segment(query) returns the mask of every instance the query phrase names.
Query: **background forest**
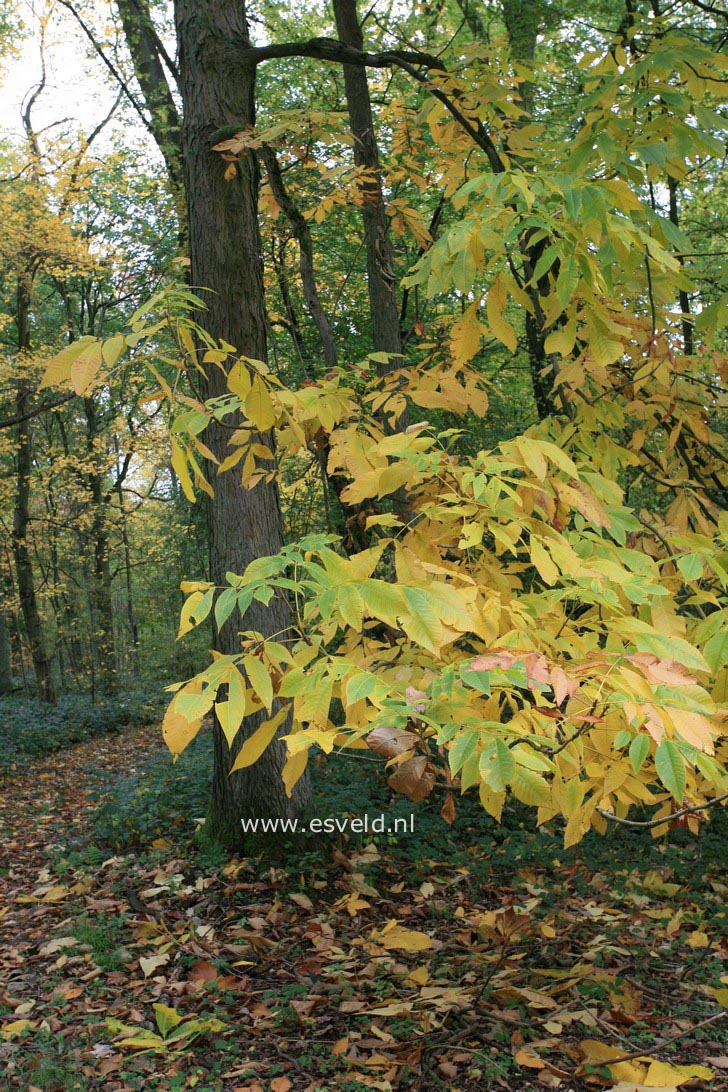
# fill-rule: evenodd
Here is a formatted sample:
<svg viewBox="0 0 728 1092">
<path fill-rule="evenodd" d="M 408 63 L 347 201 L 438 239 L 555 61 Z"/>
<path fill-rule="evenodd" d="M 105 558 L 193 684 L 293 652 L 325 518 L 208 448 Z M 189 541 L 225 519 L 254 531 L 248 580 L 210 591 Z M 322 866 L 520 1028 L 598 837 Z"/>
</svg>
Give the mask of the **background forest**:
<svg viewBox="0 0 728 1092">
<path fill-rule="evenodd" d="M 33 66 L 16 124 L 0 141 L 0 730 L 9 789 L 2 822 L 11 847 L 25 844 L 16 809 L 33 801 L 35 770 L 62 794 L 44 812 L 60 825 L 53 848 L 10 863 L 9 943 L 24 903 L 38 930 L 78 901 L 68 935 L 99 969 L 107 1045 L 89 1012 L 39 1016 L 18 984 L 3 995 L 4 1039 L 17 1087 L 302 1089 L 546 1087 L 697 1088 L 727 1067 L 723 1040 L 711 1039 L 728 997 L 720 970 L 727 751 L 726 364 L 726 14 L 712 2 L 497 0 L 256 3 L 56 0 L 26 5 L 6 1 L 0 6 L 0 63 L 14 88 L 23 62 Z M 377 807 L 419 817 L 419 842 L 332 840 L 333 862 L 241 837 L 240 817 L 353 814 Z M 575 976 L 573 1020 L 555 986 L 517 977 L 591 896 L 620 916 L 619 931 L 574 939 L 594 1006 Z M 258 1053 L 238 1058 L 229 1042 L 239 993 L 258 977 Z M 625 952 L 639 968 L 660 929 L 670 959 L 647 983 L 626 978 Z M 304 1000 L 324 980 L 344 989 L 317 1032 Z M 74 777 L 83 785 L 83 831 L 70 834 L 58 808 Z M 334 945 L 329 912 L 370 931 L 362 952 Z M 68 1021 L 89 1036 L 73 1058 L 43 1038 Z M 303 978 L 283 971 L 278 949 L 316 947 Z M 677 1056 L 655 1062 L 655 1027 L 669 1018 Z M 660 1009 L 661 974 L 681 978 L 681 995 Z M 634 854 L 619 874 L 614 852 L 628 825 Z M 483 896 L 491 867 L 509 890 L 499 901 Z M 464 922 L 450 957 L 441 953 L 450 920 Z M 85 879 L 113 852 L 102 892 Z M 320 1035 L 323 1055 L 297 1061 L 303 1042 Z M 312 942 L 307 917 L 331 893 Z M 568 897 L 554 910 L 550 900 L 563 870 Z"/>
</svg>

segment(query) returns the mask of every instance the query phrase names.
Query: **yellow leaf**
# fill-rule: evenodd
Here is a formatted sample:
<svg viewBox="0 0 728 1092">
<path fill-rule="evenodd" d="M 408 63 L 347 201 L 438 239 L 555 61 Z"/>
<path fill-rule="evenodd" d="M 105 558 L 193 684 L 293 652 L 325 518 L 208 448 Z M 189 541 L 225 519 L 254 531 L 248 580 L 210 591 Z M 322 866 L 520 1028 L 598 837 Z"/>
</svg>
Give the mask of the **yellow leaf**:
<svg viewBox="0 0 728 1092">
<path fill-rule="evenodd" d="M 202 687 L 200 682 L 194 680 L 181 689 L 171 701 L 164 715 L 162 727 L 163 738 L 173 756 L 178 756 L 198 733 L 202 724 L 203 716 L 201 715 L 190 720 L 177 710 L 176 705 L 181 694 L 186 693 L 200 694 Z"/>
<path fill-rule="evenodd" d="M 123 1049 L 143 1051 L 151 1049 L 167 1049 L 161 1037 L 155 1033 L 146 1031 L 132 1037 L 118 1041 L 117 1042 L 119 1049 Z"/>
<path fill-rule="evenodd" d="M 550 555 L 539 541 L 532 538 L 530 544 L 530 554 L 532 562 L 542 578 L 549 585 L 554 585 L 560 578 L 559 570 L 554 563 Z"/>
<path fill-rule="evenodd" d="M 675 1066 L 656 1060 L 650 1063 L 644 1082 L 645 1087 L 657 1088 L 668 1087 L 668 1088 L 677 1087 L 695 1078 L 703 1080 L 711 1080 L 714 1075 L 713 1071 L 705 1066 L 696 1065 Z"/>
<path fill-rule="evenodd" d="M 188 468 L 186 455 L 178 441 L 173 436 L 171 439 L 171 460 L 172 466 L 179 480 L 186 498 L 191 502 L 195 502 L 195 494 Z"/>
<path fill-rule="evenodd" d="M 282 770 L 282 775 L 287 797 L 291 797 L 293 788 L 302 775 L 306 767 L 308 760 L 308 749 L 289 756 Z"/>
<path fill-rule="evenodd" d="M 571 352 L 574 346 L 576 339 L 576 320 L 573 316 L 566 325 L 549 334 L 545 340 L 544 349 L 547 355 L 554 354 L 564 357 L 568 356 Z"/>
<path fill-rule="evenodd" d="M 416 968 L 408 974 L 405 980 L 405 984 L 413 986 L 425 986 L 429 980 L 430 976 L 428 968 L 423 965 Z"/>
<path fill-rule="evenodd" d="M 70 890 L 66 887 L 61 885 L 52 887 L 42 895 L 42 901 L 48 903 L 54 903 L 62 901 L 68 896 Z"/>
<path fill-rule="evenodd" d="M 71 383 L 76 394 L 82 395 L 88 390 L 100 367 L 102 360 L 102 342 L 94 341 L 86 346 L 83 350 L 72 362 L 70 373 Z"/>
<path fill-rule="evenodd" d="M 117 333 L 104 342 L 102 349 L 102 356 L 104 364 L 108 367 L 112 367 L 116 363 L 126 347 L 126 341 L 123 335 Z"/>
<path fill-rule="evenodd" d="M 624 349 L 623 343 L 615 338 L 610 338 L 603 329 L 594 325 L 589 328 L 589 349 L 594 360 L 598 365 L 607 366 L 613 363 L 623 355 Z"/>
<path fill-rule="evenodd" d="M 149 977 L 157 970 L 168 963 L 170 958 L 169 953 L 162 953 L 154 956 L 140 958 L 139 963 L 145 978 Z"/>
<path fill-rule="evenodd" d="M 370 938 L 376 943 L 387 949 L 395 949 L 412 952 L 425 950 L 433 948 L 432 939 L 424 932 L 417 930 L 412 930 L 399 925 L 396 920 L 392 920 L 379 931 L 373 931 Z"/>
<path fill-rule="evenodd" d="M 7 1041 L 19 1036 L 27 1029 L 34 1027 L 34 1022 L 28 1019 L 20 1019 L 4 1025 L 0 1030 L 0 1036 Z"/>
<path fill-rule="evenodd" d="M 230 391 L 238 396 L 241 400 L 245 400 L 252 386 L 252 380 L 249 368 L 242 361 L 236 361 L 231 367 L 227 377 L 227 383 Z"/>
<path fill-rule="evenodd" d="M 484 329 L 476 317 L 480 301 L 476 301 L 468 307 L 460 319 L 455 322 L 451 330 L 451 351 L 454 362 L 458 364 L 465 363 L 474 357 L 479 350 L 481 335 Z"/>
<path fill-rule="evenodd" d="M 506 289 L 498 273 L 488 294 L 486 308 L 489 327 L 494 336 L 506 346 L 513 354 L 517 351 L 517 338 L 513 326 L 505 319 L 504 314 L 507 298 Z"/>
<path fill-rule="evenodd" d="M 276 412 L 269 392 L 260 375 L 256 374 L 252 380 L 251 386 L 245 398 L 245 411 L 246 415 L 259 431 L 264 432 L 272 427 L 276 419 Z"/>
<path fill-rule="evenodd" d="M 263 722 L 250 737 L 246 739 L 231 769 L 231 773 L 254 764 L 261 756 L 273 739 L 278 728 L 286 718 L 289 712 L 289 706 L 285 705 L 273 717 Z"/>
<path fill-rule="evenodd" d="M 272 708 L 273 696 L 273 688 L 269 672 L 262 661 L 255 656 L 249 654 L 244 657 L 243 665 L 252 689 L 270 713 Z"/>
<path fill-rule="evenodd" d="M 543 1060 L 533 1053 L 525 1048 L 521 1048 L 516 1053 L 514 1057 L 515 1062 L 520 1066 L 540 1070 L 545 1068 L 546 1064 Z"/>
<path fill-rule="evenodd" d="M 182 607 L 180 615 L 180 623 L 177 638 L 177 640 L 193 629 L 195 625 L 193 619 L 194 611 L 204 599 L 204 592 L 196 590 L 189 595 Z"/>
<path fill-rule="evenodd" d="M 91 345 L 96 344 L 96 338 L 87 336 L 73 343 L 51 358 L 46 367 L 39 389 L 62 384 L 70 379 L 72 366 L 77 357 Z"/>
<path fill-rule="evenodd" d="M 704 948 L 709 946 L 710 942 L 708 935 L 704 932 L 697 930 L 690 934 L 687 940 L 688 945 L 694 948 Z"/>
</svg>

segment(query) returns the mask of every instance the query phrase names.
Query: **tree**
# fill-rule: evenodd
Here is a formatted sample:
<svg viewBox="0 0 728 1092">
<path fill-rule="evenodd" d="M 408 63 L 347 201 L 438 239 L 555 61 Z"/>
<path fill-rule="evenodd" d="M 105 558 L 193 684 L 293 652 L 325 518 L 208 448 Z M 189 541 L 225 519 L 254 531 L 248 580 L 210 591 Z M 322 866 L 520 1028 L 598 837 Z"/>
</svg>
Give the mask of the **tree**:
<svg viewBox="0 0 728 1092">
<path fill-rule="evenodd" d="M 232 345 L 243 358 L 266 361 L 266 326 L 257 214 L 258 178 L 254 159 L 243 161 L 230 174 L 212 149 L 217 131 L 228 125 L 254 125 L 255 67 L 240 61 L 239 50 L 249 48 L 249 32 L 244 6 L 232 0 L 217 0 L 201 12 L 198 4 L 178 0 L 176 11 L 183 102 L 185 181 L 192 283 L 204 288 L 206 310 L 200 321 L 212 339 Z M 284 541 L 276 484 L 262 481 L 246 491 L 233 475 L 217 475 L 209 509 L 210 573 L 214 582 L 224 581 L 226 571 L 241 571 L 253 560 L 278 552 Z M 241 818 L 256 815 L 286 816 L 299 811 L 306 797 L 305 781 L 290 800 L 284 793 L 280 773 L 286 756 L 282 745 L 270 748 L 261 766 L 229 777 L 244 737 L 237 735 L 231 747 L 230 731 L 218 720 L 215 730 L 215 768 L 209 821 L 212 837 L 232 846 L 242 841 Z M 285 641 L 289 622 L 286 601 L 280 598 L 255 606 L 247 620 L 248 628 L 263 637 Z M 213 400 L 226 397 L 232 361 L 217 359 L 212 351 L 204 378 L 204 398 Z M 230 433 L 226 422 L 213 420 L 205 433 L 211 464 L 221 464 L 226 458 Z M 214 647 L 228 657 L 239 652 L 239 624 L 235 617 L 215 627 Z M 258 729 L 265 713 L 246 717 L 246 735 Z M 274 442 L 269 430 L 262 426 L 257 442 L 273 451 Z"/>
<path fill-rule="evenodd" d="M 439 782 L 446 790 L 478 785 L 485 806 L 497 815 L 508 787 L 546 819 L 563 814 L 571 841 L 610 812 L 640 802 L 703 801 L 724 783 L 714 709 L 725 662 L 721 636 L 720 438 L 706 418 L 723 393 L 712 359 L 720 324 L 718 308 L 706 306 L 699 351 L 686 354 L 678 339 L 693 322 L 673 309 L 692 290 L 685 278 L 686 243 L 655 194 L 660 181 L 684 179 L 722 152 L 721 142 L 694 123 L 719 131 L 723 120 L 697 97 L 720 92 L 720 59 L 670 20 L 631 20 L 582 64 L 585 100 L 566 118 L 523 92 L 539 75 L 527 67 L 533 34 L 516 66 L 499 44 L 428 53 L 385 41 L 377 52 L 328 38 L 252 46 L 241 14 L 217 6 L 203 16 L 182 5 L 177 11 L 185 98 L 193 284 L 215 288 L 206 320 L 182 338 L 191 379 L 202 355 L 206 388 L 173 425 L 176 470 L 187 490 L 210 489 L 195 459 L 208 420 L 207 464 L 221 463 L 212 504 L 213 549 L 232 559 L 228 516 L 254 510 L 224 478 L 237 465 L 263 504 L 268 535 L 244 571 L 211 566 L 211 580 L 190 586 L 181 629 L 202 623 L 214 606 L 219 642 L 237 613 L 251 612 L 253 644 L 224 646 L 226 656 L 179 691 L 167 720 L 167 736 L 175 753 L 194 735 L 205 712 L 218 708 L 218 769 L 227 754 L 221 735 L 234 739 L 235 766 L 247 771 L 262 752 L 280 766 L 280 749 L 265 750 L 280 725 L 273 701 L 294 706 L 284 783 L 293 792 L 310 747 L 368 743 L 399 763 L 393 785 L 418 798 Z M 417 345 L 408 364 L 383 390 L 367 389 L 360 373 L 329 375 L 298 391 L 252 361 L 264 359 L 265 318 L 258 275 L 257 182 L 251 150 L 268 139 L 253 129 L 254 69 L 269 60 L 296 57 L 339 65 L 391 69 L 416 103 L 396 106 L 413 134 L 401 162 L 444 185 L 447 197 L 436 240 L 420 237 L 420 258 L 405 283 L 428 299 L 436 336 Z M 328 473 L 345 479 L 344 503 L 367 506 L 368 529 L 382 541 L 345 559 L 319 537 L 272 552 L 281 539 L 272 461 L 303 460 L 313 447 L 328 451 Z M 541 424 L 490 451 L 469 449 L 421 421 L 400 436 L 385 436 L 378 415 L 387 400 L 407 399 L 418 414 L 485 412 L 482 370 L 525 349 Z M 267 636 L 257 620 L 288 598 L 293 615 Z M 400 487 L 414 498 L 413 518 L 404 526 L 390 507 Z M 345 724 L 333 715 L 335 698 L 345 709 Z M 267 434 L 277 424 L 278 452 Z"/>
<path fill-rule="evenodd" d="M 562 409 L 526 434 L 472 458 L 456 458 L 425 428 L 387 438 L 353 391 L 331 380 L 299 395 L 270 386 L 284 455 L 302 451 L 296 427 L 328 417 L 329 468 L 348 475 L 347 500 L 374 504 L 371 525 L 384 527 L 379 546 L 344 559 L 320 536 L 286 547 L 270 565 L 253 564 L 218 588 L 224 608 L 290 590 L 295 602 L 294 643 L 282 652 L 271 641 L 262 649 L 269 677 L 252 678 L 244 700 L 290 699 L 295 715 L 289 746 L 288 785 L 303 768 L 309 748 L 367 744 L 398 765 L 389 783 L 418 801 L 438 786 L 445 792 L 444 816 L 453 818 L 452 789 L 477 785 L 485 809 L 499 816 L 507 790 L 538 809 L 539 823 L 562 815 L 568 844 L 639 804 L 659 804 L 655 829 L 676 810 L 689 816 L 726 798 L 725 739 L 715 704 L 721 697 L 728 651 L 722 629 L 726 580 L 718 508 L 722 439 L 709 425 L 709 407 L 725 394 L 713 367 L 717 312 L 705 315 L 700 351 L 673 302 L 685 288 L 684 267 L 668 250 L 679 245 L 672 208 L 660 210 L 653 192 L 661 171 L 680 180 L 701 157 L 723 154 L 719 141 L 685 123 L 689 116 L 724 124 L 692 97 L 696 87 L 719 93 L 720 58 L 666 23 L 632 26 L 632 58 L 617 38 L 605 55 L 585 59 L 589 111 L 565 156 L 552 145 L 538 146 L 522 120 L 524 97 L 442 77 L 449 89 L 436 96 L 458 124 L 440 127 L 441 150 L 448 156 L 469 140 L 484 152 L 491 172 L 475 172 L 455 194 L 465 212 L 427 252 L 409 278 L 435 296 L 460 291 L 473 299 L 453 327 L 450 373 L 409 374 L 406 392 L 417 406 L 455 406 L 470 382 L 468 365 L 486 331 L 515 352 L 517 320 L 535 333 Z M 418 518 L 405 527 L 381 506 L 401 485 L 415 498 Z M 629 503 L 634 468 L 674 495 L 668 507 L 657 494 Z M 257 56 L 297 51 L 341 59 L 337 43 L 262 47 Z M 196 590 L 182 617 L 198 624 L 215 599 L 213 587 Z M 204 704 L 215 701 L 215 667 L 195 679 Z M 195 719 L 168 737 L 173 751 L 185 744 Z M 634 106 L 646 95 L 652 112 L 648 134 Z M 481 97 L 498 101 L 486 128 Z M 331 700 L 343 703 L 344 718 L 333 718 Z M 246 743 L 251 761 L 266 740 Z M 611 144 L 600 138 L 614 123 L 620 117 Z M 487 295 L 486 316 L 479 317 L 480 293 Z"/>
</svg>

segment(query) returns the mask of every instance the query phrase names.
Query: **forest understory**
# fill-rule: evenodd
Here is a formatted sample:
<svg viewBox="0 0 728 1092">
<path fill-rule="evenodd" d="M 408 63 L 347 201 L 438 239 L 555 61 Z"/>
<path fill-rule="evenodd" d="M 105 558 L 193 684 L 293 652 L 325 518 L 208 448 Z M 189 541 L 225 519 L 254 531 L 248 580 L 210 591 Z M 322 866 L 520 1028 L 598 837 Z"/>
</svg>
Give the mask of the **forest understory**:
<svg viewBox="0 0 728 1092">
<path fill-rule="evenodd" d="M 200 756 L 172 767 L 155 724 L 92 740 L 42 760 L 3 782 L 0 822 L 2 841 L 0 1049 L 5 1088 L 59 1092 L 81 1089 L 234 1092 L 393 1089 L 552 1089 L 726 1088 L 728 1069 L 727 1027 L 715 995 L 726 990 L 726 820 L 720 813 L 698 841 L 612 832 L 565 851 L 557 835 L 535 830 L 525 809 L 505 815 L 502 827 L 467 805 L 449 829 L 433 809 L 417 808 L 414 834 L 349 841 L 336 837 L 279 845 L 251 858 L 228 859 L 193 834 L 195 793 L 204 799 Z M 391 812 L 386 783 L 361 763 L 339 775 L 331 768 L 316 789 L 317 815 Z"/>
</svg>

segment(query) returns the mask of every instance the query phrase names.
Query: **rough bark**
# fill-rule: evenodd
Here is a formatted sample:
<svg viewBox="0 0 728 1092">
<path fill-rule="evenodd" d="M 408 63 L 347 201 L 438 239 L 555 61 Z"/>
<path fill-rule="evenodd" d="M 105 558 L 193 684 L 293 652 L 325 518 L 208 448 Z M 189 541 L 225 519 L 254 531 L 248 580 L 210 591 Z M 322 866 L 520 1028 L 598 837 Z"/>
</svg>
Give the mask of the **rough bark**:
<svg viewBox="0 0 728 1092">
<path fill-rule="evenodd" d="M 225 126 L 245 127 L 254 123 L 254 65 L 240 65 L 227 47 L 229 42 L 250 43 L 244 5 L 239 0 L 177 0 L 175 7 L 184 109 L 184 157 L 192 285 L 203 287 L 207 309 L 197 317 L 213 337 L 232 343 L 244 357 L 266 359 L 266 327 L 260 241 L 257 216 L 258 178 L 254 157 L 244 158 L 234 179 L 224 180 L 225 165 L 211 149 L 216 133 Z M 299 814 L 307 794 L 307 781 L 301 779 L 288 800 L 280 775 L 285 758 L 285 746 L 276 740 L 254 766 L 229 775 L 230 767 L 243 742 L 268 715 L 249 716 L 230 749 L 219 726 L 215 724 L 213 792 L 207 827 L 213 839 L 232 847 L 242 844 L 241 818 L 265 816 L 286 817 Z M 230 472 L 214 479 L 214 498 L 209 502 L 210 579 L 224 585 L 226 571 L 240 572 L 255 558 L 277 552 L 283 543 L 283 527 L 277 490 L 273 484 L 259 483 L 251 490 L 242 489 L 238 476 Z M 277 597 L 266 607 L 255 603 L 245 617 L 244 627 L 266 635 L 285 633 L 289 623 L 288 607 Z M 239 653 L 241 621 L 235 615 L 214 635 L 215 649 L 226 654 Z M 205 434 L 206 443 L 219 458 L 227 453 L 229 431 L 213 423 Z M 208 372 L 205 395 L 213 398 L 226 390 L 225 376 L 214 366 Z M 272 436 L 265 435 L 261 441 L 272 447 Z"/>
<path fill-rule="evenodd" d="M 489 40 L 488 32 L 478 9 L 479 5 L 477 1 L 469 0 L 457 0 L 457 4 L 474 38 L 484 42 Z"/>
</svg>

